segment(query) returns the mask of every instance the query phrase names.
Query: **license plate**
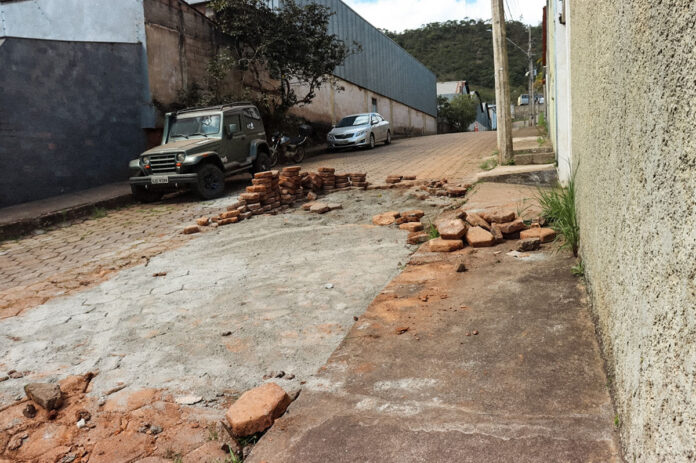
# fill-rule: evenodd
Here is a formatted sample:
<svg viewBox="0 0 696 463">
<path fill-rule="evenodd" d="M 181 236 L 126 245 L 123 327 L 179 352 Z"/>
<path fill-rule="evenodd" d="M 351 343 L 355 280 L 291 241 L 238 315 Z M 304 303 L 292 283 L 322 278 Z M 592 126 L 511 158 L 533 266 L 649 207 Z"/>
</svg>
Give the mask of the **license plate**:
<svg viewBox="0 0 696 463">
<path fill-rule="evenodd" d="M 151 183 L 154 184 L 168 184 L 169 182 L 169 180 L 167 176 L 152 176 L 151 179 Z"/>
</svg>

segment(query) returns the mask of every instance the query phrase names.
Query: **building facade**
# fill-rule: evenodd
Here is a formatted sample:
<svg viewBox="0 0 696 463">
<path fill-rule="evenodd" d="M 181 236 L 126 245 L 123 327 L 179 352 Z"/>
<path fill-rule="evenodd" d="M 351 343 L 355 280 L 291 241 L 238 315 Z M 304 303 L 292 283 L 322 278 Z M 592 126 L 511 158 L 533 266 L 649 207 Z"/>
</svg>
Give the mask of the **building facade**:
<svg viewBox="0 0 696 463">
<path fill-rule="evenodd" d="M 205 85 L 207 64 L 225 43 L 226 38 L 217 32 L 205 8 L 179 0 L 133 0 L 126 2 L 99 0 L 18 0 L 0 3 L 0 63 L 11 63 L 0 68 L 0 157 L 16 168 L 0 173 L 0 207 L 48 197 L 127 179 L 127 163 L 149 146 L 159 143 L 163 112 L 181 98 L 181 93 L 195 84 Z M 334 123 L 344 115 L 376 109 L 392 122 L 395 135 L 422 135 L 436 132 L 435 75 L 339 0 L 318 0 L 337 12 L 331 19 L 330 31 L 349 43 L 354 40 L 363 44 L 363 53 L 352 57 L 334 73 L 335 86 L 322 88 L 312 105 L 295 109 L 295 113 L 313 122 Z M 241 90 L 242 76 L 231 74 L 226 82 L 229 90 Z"/>
<path fill-rule="evenodd" d="M 687 462 L 696 460 L 696 247 L 696 140 L 693 121 L 696 114 L 696 54 L 695 1 L 654 2 L 647 0 L 547 0 L 549 80 L 549 120 L 559 156 L 559 173 L 563 176 L 575 175 L 577 212 L 580 229 L 581 254 L 596 323 L 607 365 L 626 462 Z M 561 163 L 567 158 L 572 175 Z"/>
</svg>

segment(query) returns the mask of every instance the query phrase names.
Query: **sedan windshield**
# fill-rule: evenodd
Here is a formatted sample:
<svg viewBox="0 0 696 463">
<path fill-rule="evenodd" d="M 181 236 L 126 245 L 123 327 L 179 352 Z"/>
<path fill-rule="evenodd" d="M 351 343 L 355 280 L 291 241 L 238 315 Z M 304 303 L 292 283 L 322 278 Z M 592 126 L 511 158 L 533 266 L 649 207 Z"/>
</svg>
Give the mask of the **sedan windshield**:
<svg viewBox="0 0 696 463">
<path fill-rule="evenodd" d="M 369 124 L 369 119 L 370 121 L 369 115 L 360 115 L 356 116 L 351 116 L 343 118 L 337 125 L 338 128 L 365 125 Z"/>
<path fill-rule="evenodd" d="M 202 136 L 207 137 L 211 135 L 218 135 L 220 131 L 221 115 L 206 115 L 195 117 L 181 118 L 174 120 L 170 128 L 170 138 L 186 138 Z"/>
</svg>

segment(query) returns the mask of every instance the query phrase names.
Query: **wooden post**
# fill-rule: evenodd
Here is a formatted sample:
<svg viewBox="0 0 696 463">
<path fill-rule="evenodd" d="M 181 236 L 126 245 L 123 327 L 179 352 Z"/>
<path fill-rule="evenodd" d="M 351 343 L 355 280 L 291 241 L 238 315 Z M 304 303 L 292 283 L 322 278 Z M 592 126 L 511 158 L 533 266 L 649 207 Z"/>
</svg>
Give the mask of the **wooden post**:
<svg viewBox="0 0 696 463">
<path fill-rule="evenodd" d="M 513 149 L 511 127 L 509 78 L 504 11 L 503 0 L 491 0 L 492 4 L 493 22 L 492 27 L 493 39 L 495 74 L 496 108 L 497 123 L 498 163 L 502 165 L 513 159 Z"/>
</svg>

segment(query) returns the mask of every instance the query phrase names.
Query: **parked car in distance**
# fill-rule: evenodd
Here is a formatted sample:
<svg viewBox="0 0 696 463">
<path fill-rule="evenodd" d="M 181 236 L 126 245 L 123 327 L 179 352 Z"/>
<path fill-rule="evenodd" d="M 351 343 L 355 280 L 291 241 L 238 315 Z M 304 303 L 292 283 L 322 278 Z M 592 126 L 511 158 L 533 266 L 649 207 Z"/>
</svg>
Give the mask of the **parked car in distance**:
<svg viewBox="0 0 696 463">
<path fill-rule="evenodd" d="M 383 142 L 387 145 L 391 143 L 391 129 L 389 121 L 386 121 L 379 113 L 363 113 L 344 117 L 327 135 L 327 141 L 329 150 L 342 148 L 366 147 L 371 149 L 375 147 L 376 143 Z"/>
<path fill-rule="evenodd" d="M 191 188 L 203 199 L 211 199 L 224 195 L 225 178 L 246 171 L 256 172 L 270 170 L 270 152 L 259 110 L 251 103 L 239 102 L 220 106 L 190 109 L 166 114 L 161 145 L 145 152 L 129 163 L 130 175 L 129 181 L 134 198 L 144 202 L 158 201 L 165 193 L 179 189 Z"/>
<path fill-rule="evenodd" d="M 527 94 L 521 94 L 518 98 L 518 106 L 529 105 L 529 95 Z"/>
<path fill-rule="evenodd" d="M 537 103 L 541 105 L 543 105 L 545 102 L 545 98 L 543 96 L 539 96 L 537 99 Z"/>
</svg>

